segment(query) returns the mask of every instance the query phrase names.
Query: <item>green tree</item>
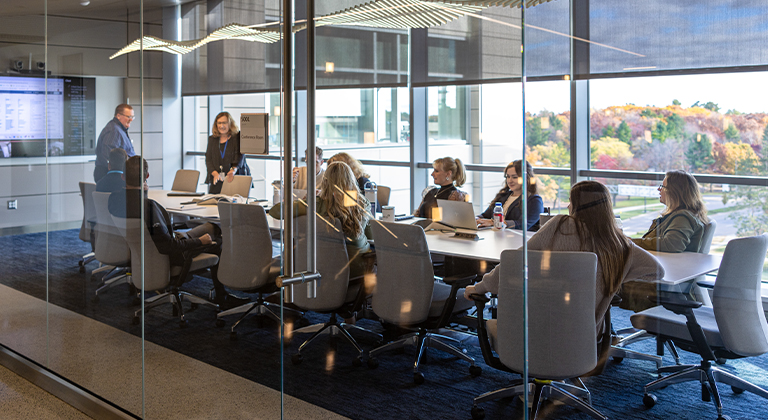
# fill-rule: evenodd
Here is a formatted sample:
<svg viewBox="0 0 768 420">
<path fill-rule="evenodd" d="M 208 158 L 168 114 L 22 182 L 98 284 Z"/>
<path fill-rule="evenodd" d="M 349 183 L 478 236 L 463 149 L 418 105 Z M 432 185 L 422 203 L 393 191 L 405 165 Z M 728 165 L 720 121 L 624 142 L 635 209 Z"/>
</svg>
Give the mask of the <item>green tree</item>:
<svg viewBox="0 0 768 420">
<path fill-rule="evenodd" d="M 608 125 L 603 129 L 603 133 L 602 137 L 616 137 L 615 129 L 613 126 L 609 125 Z"/>
<path fill-rule="evenodd" d="M 628 124 L 623 120 L 618 127 L 617 136 L 619 140 L 630 145 L 631 145 L 632 141 L 631 137 L 632 133 L 631 129 Z M 768 130 L 768 124 L 767 127 Z"/>
<path fill-rule="evenodd" d="M 691 172 L 699 172 L 710 167 L 715 161 L 712 152 L 712 144 L 707 135 L 703 134 L 700 134 L 690 139 L 685 155 L 687 161 L 691 168 Z"/>
<path fill-rule="evenodd" d="M 555 131 L 563 129 L 564 125 L 561 119 L 559 118 L 553 113 L 549 118 L 550 127 Z"/>
<path fill-rule="evenodd" d="M 667 124 L 663 121 L 659 121 L 654 128 L 652 132 L 652 138 L 659 141 L 660 143 L 664 143 L 668 136 L 668 128 Z"/>
<path fill-rule="evenodd" d="M 681 102 L 676 99 L 675 98 L 672 102 L 672 105 L 679 106 L 681 105 Z"/>
<path fill-rule="evenodd" d="M 681 139 L 685 138 L 685 120 L 677 114 L 673 113 L 667 119 L 667 137 L 671 137 Z"/>
<path fill-rule="evenodd" d="M 526 143 L 532 146 L 543 144 L 546 140 L 547 136 L 545 136 L 541 126 L 541 119 L 535 116 L 528 119 L 526 126 Z"/>
<path fill-rule="evenodd" d="M 760 169 L 761 175 L 768 175 L 768 124 L 766 124 L 763 133 L 760 144 L 761 148 L 760 151 L 760 161 L 761 167 Z"/>
<path fill-rule="evenodd" d="M 736 142 L 740 141 L 740 134 L 733 124 L 730 124 L 726 130 L 724 132 L 725 136 L 728 141 Z"/>
<path fill-rule="evenodd" d="M 720 108 L 717 104 L 710 101 L 703 105 L 703 108 L 707 109 L 713 112 L 717 112 L 721 109 Z"/>
</svg>

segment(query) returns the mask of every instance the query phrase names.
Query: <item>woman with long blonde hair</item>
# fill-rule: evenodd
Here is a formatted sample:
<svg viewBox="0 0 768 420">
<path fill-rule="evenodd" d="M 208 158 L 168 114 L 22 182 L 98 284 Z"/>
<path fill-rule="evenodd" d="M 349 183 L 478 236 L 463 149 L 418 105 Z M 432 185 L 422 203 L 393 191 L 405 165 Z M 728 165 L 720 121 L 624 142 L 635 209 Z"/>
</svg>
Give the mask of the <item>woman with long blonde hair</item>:
<svg viewBox="0 0 768 420">
<path fill-rule="evenodd" d="M 569 215 L 557 215 L 544 225 L 528 242 L 528 249 L 537 250 L 594 252 L 598 258 L 595 316 L 598 340 L 602 332 L 604 316 L 610 305 L 611 300 L 627 279 L 652 280 L 663 278 L 664 269 L 652 255 L 635 245 L 615 225 L 610 193 L 605 186 L 595 181 L 582 181 L 572 186 L 569 209 Z M 498 266 L 474 286 L 467 287 L 464 296 L 468 298 L 473 293 L 497 292 L 499 281 Z"/>
<path fill-rule="evenodd" d="M 344 234 L 350 265 L 350 278 L 360 276 L 366 272 L 367 264 L 362 255 L 370 251 L 368 240 L 371 236 L 369 224 L 371 215 L 366 210 L 370 205 L 367 199 L 359 192 L 356 181 L 350 167 L 345 162 L 333 162 L 328 164 L 324 177 L 320 186 L 321 192 L 316 198 L 316 210 L 318 215 L 328 219 L 332 223 L 339 219 Z M 298 216 L 307 215 L 307 207 L 304 201 L 298 200 L 293 203 Z M 270 209 L 269 214 L 273 217 L 278 219 L 282 216 L 281 205 L 277 204 Z"/>
<path fill-rule="evenodd" d="M 457 201 L 467 201 L 468 194 L 456 188 L 463 185 L 466 181 L 466 172 L 463 164 L 459 158 L 444 157 L 437 159 L 433 162 L 433 171 L 431 175 L 436 186 L 438 187 L 428 190 L 424 195 L 422 201 L 414 213 L 415 216 L 419 217 L 432 218 L 432 210 L 437 207 L 437 199 Z"/>
<path fill-rule="evenodd" d="M 707 211 L 696 180 L 691 174 L 681 170 L 668 171 L 662 183 L 658 188 L 660 195 L 660 202 L 666 205 L 659 218 L 653 221 L 648 231 L 640 238 L 632 240 L 639 246 L 647 250 L 666 252 L 699 252 L 704 230 L 704 224 L 708 223 Z"/>
</svg>

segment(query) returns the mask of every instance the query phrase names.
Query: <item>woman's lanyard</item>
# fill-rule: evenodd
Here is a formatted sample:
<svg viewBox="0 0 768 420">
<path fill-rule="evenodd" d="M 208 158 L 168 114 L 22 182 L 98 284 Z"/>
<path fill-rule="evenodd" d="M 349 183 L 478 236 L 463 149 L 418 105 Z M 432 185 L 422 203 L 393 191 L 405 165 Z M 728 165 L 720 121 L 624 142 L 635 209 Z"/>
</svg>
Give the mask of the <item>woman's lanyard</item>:
<svg viewBox="0 0 768 420">
<path fill-rule="evenodd" d="M 220 154 L 222 161 L 223 161 L 226 151 L 228 145 L 228 141 L 224 142 L 225 146 L 223 150 L 220 149 Z"/>
</svg>

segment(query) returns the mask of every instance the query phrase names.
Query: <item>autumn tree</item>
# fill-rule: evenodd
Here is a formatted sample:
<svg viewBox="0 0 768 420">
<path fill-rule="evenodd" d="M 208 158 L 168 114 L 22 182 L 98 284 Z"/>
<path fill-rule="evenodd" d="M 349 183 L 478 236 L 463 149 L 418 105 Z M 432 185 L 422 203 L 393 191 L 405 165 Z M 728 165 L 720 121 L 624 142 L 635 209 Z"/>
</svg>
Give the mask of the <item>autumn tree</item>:
<svg viewBox="0 0 768 420">
<path fill-rule="evenodd" d="M 729 141 L 736 142 L 740 141 L 740 134 L 733 124 L 729 124 L 728 128 L 724 131 L 725 138 Z"/>
<path fill-rule="evenodd" d="M 690 166 L 692 172 L 701 172 L 704 170 L 709 168 L 715 161 L 712 152 L 713 147 L 711 142 L 706 134 L 698 134 L 689 140 L 688 147 L 685 153 L 686 160 Z"/>
</svg>

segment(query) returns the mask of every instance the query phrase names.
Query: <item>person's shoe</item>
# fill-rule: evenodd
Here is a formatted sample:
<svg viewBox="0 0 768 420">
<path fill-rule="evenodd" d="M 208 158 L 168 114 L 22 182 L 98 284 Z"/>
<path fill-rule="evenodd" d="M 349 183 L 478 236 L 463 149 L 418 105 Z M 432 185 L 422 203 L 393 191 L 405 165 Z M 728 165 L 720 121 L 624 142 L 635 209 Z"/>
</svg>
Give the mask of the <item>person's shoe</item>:
<svg viewBox="0 0 768 420">
<path fill-rule="evenodd" d="M 219 296 L 217 295 L 214 302 L 219 305 L 220 309 L 228 309 L 240 306 L 252 301 L 248 298 L 243 298 L 236 296 L 232 294 L 227 294 Z"/>
</svg>

